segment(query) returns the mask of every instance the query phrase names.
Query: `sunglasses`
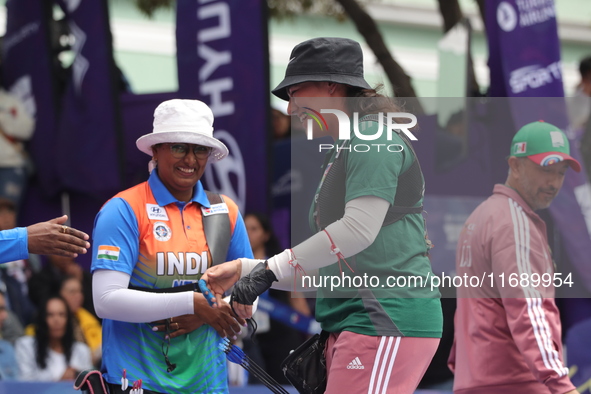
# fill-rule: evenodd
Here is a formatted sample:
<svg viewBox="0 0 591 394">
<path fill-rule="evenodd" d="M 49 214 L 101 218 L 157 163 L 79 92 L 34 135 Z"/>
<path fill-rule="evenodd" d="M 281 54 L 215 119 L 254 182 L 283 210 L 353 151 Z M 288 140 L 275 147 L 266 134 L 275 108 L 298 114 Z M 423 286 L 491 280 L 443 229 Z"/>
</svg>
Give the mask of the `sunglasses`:
<svg viewBox="0 0 591 394">
<path fill-rule="evenodd" d="M 212 148 L 204 146 L 184 143 L 178 143 L 176 144 L 167 144 L 169 145 L 172 156 L 177 159 L 181 159 L 185 157 L 188 152 L 192 149 L 193 153 L 197 159 L 203 159 L 208 158 L 211 154 Z"/>
</svg>

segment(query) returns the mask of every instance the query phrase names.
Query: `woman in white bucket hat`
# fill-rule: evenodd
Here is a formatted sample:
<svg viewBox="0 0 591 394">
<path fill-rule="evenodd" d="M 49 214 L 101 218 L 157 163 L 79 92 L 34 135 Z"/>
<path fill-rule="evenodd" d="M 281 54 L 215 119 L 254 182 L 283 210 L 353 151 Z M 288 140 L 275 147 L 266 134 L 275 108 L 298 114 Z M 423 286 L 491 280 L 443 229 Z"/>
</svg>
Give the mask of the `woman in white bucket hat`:
<svg viewBox="0 0 591 394">
<path fill-rule="evenodd" d="M 225 355 L 217 349 L 220 337 L 236 337 L 245 321 L 235 317 L 228 305 L 220 310 L 211 308 L 201 294 L 193 291 L 197 281 L 210 265 L 252 254 L 244 223 L 237 206 L 230 198 L 205 192 L 200 180 L 208 163 L 222 160 L 228 153 L 226 146 L 213 136 L 213 113 L 207 105 L 197 100 L 170 100 L 159 105 L 155 110 L 153 132 L 138 138 L 136 145 L 141 151 L 151 156 L 155 168 L 147 181 L 118 194 L 106 203 L 95 219 L 92 266 L 95 304 L 98 315 L 103 318 L 103 375 L 110 387 L 111 394 L 129 392 L 134 381 L 142 380 L 143 393 L 222 393 L 228 391 Z M 209 217 L 225 221 L 228 231 L 218 233 L 227 243 L 205 236 L 205 219 Z"/>
</svg>

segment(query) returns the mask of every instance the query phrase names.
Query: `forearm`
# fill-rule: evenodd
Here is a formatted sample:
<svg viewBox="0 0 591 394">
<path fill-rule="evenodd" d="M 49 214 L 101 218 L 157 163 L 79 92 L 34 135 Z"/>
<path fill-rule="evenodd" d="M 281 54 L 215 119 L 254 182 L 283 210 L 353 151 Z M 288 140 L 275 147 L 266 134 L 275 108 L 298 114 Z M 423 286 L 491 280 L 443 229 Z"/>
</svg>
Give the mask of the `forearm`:
<svg viewBox="0 0 591 394">
<path fill-rule="evenodd" d="M 93 275 L 93 299 L 97 315 L 102 318 L 137 323 L 154 321 L 182 315 L 194 313 L 194 292 L 166 293 L 151 293 L 128 289 L 130 275 L 122 272 L 107 270 L 96 270 Z"/>
<path fill-rule="evenodd" d="M 390 204 L 382 198 L 371 196 L 365 196 L 353 200 L 347 203 L 343 218 L 327 226 L 326 231 L 319 232 L 293 248 L 291 253 L 287 250 L 275 256 L 268 260 L 269 266 L 281 282 L 282 278 L 293 276 L 294 265 L 298 265 L 303 269 L 305 276 L 319 268 L 335 263 L 338 259 L 337 252 L 339 252 L 346 258 L 361 252 L 373 243 L 380 229 Z"/>
</svg>

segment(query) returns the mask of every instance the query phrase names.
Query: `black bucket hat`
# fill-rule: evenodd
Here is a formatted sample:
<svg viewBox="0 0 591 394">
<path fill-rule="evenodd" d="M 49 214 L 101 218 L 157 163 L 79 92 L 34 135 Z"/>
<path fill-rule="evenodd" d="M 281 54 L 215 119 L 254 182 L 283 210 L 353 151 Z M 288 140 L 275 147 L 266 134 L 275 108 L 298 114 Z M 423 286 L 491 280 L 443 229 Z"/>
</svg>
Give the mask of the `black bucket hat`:
<svg viewBox="0 0 591 394">
<path fill-rule="evenodd" d="M 342 38 L 322 37 L 308 40 L 296 45 L 292 51 L 284 79 L 272 92 L 276 96 L 284 100 L 288 101 L 287 87 L 303 82 L 318 81 L 335 82 L 365 89 L 371 89 L 370 85 L 363 78 L 363 54 L 359 43 L 353 40 Z"/>
</svg>

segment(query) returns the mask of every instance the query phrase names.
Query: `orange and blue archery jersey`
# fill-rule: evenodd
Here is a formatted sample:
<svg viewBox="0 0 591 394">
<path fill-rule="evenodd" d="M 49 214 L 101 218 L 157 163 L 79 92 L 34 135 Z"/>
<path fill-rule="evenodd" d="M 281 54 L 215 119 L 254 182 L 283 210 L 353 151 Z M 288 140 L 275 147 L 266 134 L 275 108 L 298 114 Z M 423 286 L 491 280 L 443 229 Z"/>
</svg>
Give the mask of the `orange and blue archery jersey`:
<svg viewBox="0 0 591 394">
<path fill-rule="evenodd" d="M 118 194 L 106 203 L 97 216 L 93 236 L 93 252 L 92 271 L 103 269 L 120 271 L 130 275 L 130 286 L 151 289 L 160 289 L 174 287 L 197 281 L 212 263 L 211 255 L 204 233 L 202 220 L 204 215 L 223 214 L 229 216 L 232 235 L 225 262 L 241 257 L 253 257 L 244 223 L 237 206 L 232 200 L 224 195 L 224 203 L 211 205 L 200 182 L 196 184 L 191 201 L 186 203 L 176 200 L 162 183 L 155 169 L 147 181 Z M 168 374 L 161 350 L 164 333 L 153 332 L 150 323 L 130 323 L 105 319 L 103 323 L 103 372 L 107 381 L 116 384 L 120 382 L 122 371 L 126 369 L 128 377 L 133 380 L 142 379 L 145 385 L 158 392 L 227 393 L 226 359 L 223 353 L 218 351 L 219 335 L 207 324 L 188 334 L 172 339 L 168 355 L 178 366 Z"/>
</svg>

